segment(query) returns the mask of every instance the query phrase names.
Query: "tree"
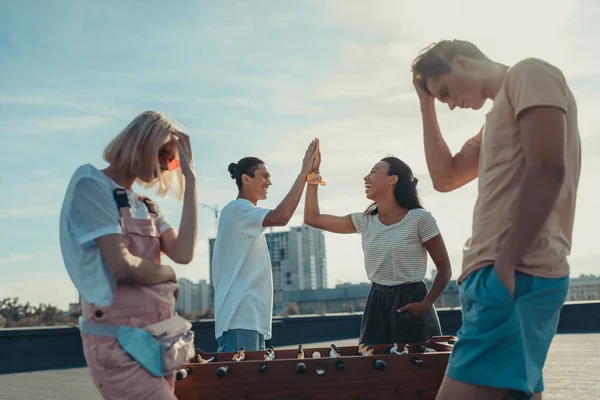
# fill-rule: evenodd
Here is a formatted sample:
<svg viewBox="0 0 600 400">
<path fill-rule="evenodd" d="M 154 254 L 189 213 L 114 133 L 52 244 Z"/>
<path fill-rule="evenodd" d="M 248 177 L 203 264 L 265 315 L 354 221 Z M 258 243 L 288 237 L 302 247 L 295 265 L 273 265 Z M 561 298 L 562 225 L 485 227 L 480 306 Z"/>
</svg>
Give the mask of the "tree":
<svg viewBox="0 0 600 400">
<path fill-rule="evenodd" d="M 283 316 L 286 317 L 292 315 L 298 315 L 300 314 L 299 310 L 299 306 L 295 303 L 288 303 L 283 313 Z"/>
<path fill-rule="evenodd" d="M 33 306 L 28 302 L 24 305 L 19 303 L 19 299 L 17 297 L 13 298 L 6 298 L 0 301 L 0 327 L 22 327 L 45 326 L 68 325 L 77 325 L 77 319 L 71 316 L 67 316 L 58 308 L 49 304 L 42 303 L 37 306 Z"/>
<path fill-rule="evenodd" d="M 207 308 L 202 312 L 197 314 L 195 317 L 196 320 L 205 319 L 214 319 L 214 309 L 212 308 Z"/>
</svg>

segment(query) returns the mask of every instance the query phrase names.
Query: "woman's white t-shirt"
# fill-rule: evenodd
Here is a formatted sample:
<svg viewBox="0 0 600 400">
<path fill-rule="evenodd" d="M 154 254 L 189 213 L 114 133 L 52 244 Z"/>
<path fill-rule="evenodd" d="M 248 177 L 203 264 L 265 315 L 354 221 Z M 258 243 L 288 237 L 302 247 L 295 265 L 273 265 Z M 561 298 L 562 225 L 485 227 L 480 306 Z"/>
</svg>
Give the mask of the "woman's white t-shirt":
<svg viewBox="0 0 600 400">
<path fill-rule="evenodd" d="M 440 234 L 436 221 L 429 211 L 422 209 L 411 209 L 400 222 L 387 226 L 380 222 L 378 215 L 371 215 L 363 212 L 350 214 L 358 233 L 361 235 L 365 267 L 369 280 L 375 283 L 388 286 L 393 286 L 406 283 L 422 281 L 425 277 L 427 268 L 427 251 L 422 243 L 424 243 Z"/>
<path fill-rule="evenodd" d="M 71 279 L 81 295 L 87 302 L 102 306 L 109 306 L 112 302 L 116 282 L 104 260 L 96 243 L 96 239 L 106 235 L 123 233 L 120 223 L 120 215 L 113 196 L 113 190 L 121 187 L 96 168 L 90 164 L 84 164 L 77 169 L 70 180 L 63 202 L 60 218 L 60 244 L 65 266 Z M 127 191 L 133 218 L 151 219 L 146 206 L 135 192 Z M 167 219 L 157 203 L 155 203 L 157 214 L 156 223 L 160 234 L 174 227 Z"/>
</svg>

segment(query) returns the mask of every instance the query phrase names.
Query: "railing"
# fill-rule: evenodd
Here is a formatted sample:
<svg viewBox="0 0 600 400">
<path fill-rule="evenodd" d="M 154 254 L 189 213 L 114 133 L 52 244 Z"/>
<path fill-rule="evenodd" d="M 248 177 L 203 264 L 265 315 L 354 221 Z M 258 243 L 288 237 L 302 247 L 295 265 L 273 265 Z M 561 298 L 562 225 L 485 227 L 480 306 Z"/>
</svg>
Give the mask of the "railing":
<svg viewBox="0 0 600 400">
<path fill-rule="evenodd" d="M 25 328 L 0 329 L 0 374 L 24 372 L 53 369 L 77 368 L 85 366 L 79 330 L 75 327 L 36 327 Z M 347 313 L 349 314 L 305 315 L 273 319 L 273 337 L 269 345 L 280 346 L 358 338 L 361 313 Z M 557 333 L 600 333 L 600 301 L 568 303 L 562 309 Z M 206 352 L 216 352 L 216 342 L 214 336 L 214 320 L 201 320 L 193 323 L 196 346 Z M 444 335 L 455 335 L 461 324 L 461 309 L 439 309 L 438 312 Z"/>
</svg>

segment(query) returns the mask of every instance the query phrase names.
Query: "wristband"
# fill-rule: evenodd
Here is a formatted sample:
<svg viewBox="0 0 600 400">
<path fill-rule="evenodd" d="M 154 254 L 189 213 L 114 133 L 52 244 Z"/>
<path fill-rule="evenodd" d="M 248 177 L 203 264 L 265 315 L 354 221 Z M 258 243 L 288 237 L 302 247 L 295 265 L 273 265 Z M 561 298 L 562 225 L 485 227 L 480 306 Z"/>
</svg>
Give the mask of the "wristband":
<svg viewBox="0 0 600 400">
<path fill-rule="evenodd" d="M 314 173 L 310 173 L 307 177 L 307 182 L 308 184 L 325 186 L 326 184 L 322 179 L 322 177 L 321 176 Z"/>
</svg>

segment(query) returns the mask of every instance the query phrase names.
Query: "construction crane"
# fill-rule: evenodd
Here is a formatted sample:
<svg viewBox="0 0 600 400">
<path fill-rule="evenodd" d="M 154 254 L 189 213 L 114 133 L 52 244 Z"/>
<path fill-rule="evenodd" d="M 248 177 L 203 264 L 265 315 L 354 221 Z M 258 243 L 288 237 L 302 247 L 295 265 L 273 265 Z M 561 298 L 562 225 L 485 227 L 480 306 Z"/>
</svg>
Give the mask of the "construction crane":
<svg viewBox="0 0 600 400">
<path fill-rule="evenodd" d="M 214 206 L 213 206 L 203 203 L 199 203 L 200 206 L 210 209 L 214 211 L 215 223 L 215 232 L 217 231 L 218 227 L 218 219 L 221 211 L 216 203 Z"/>
</svg>

